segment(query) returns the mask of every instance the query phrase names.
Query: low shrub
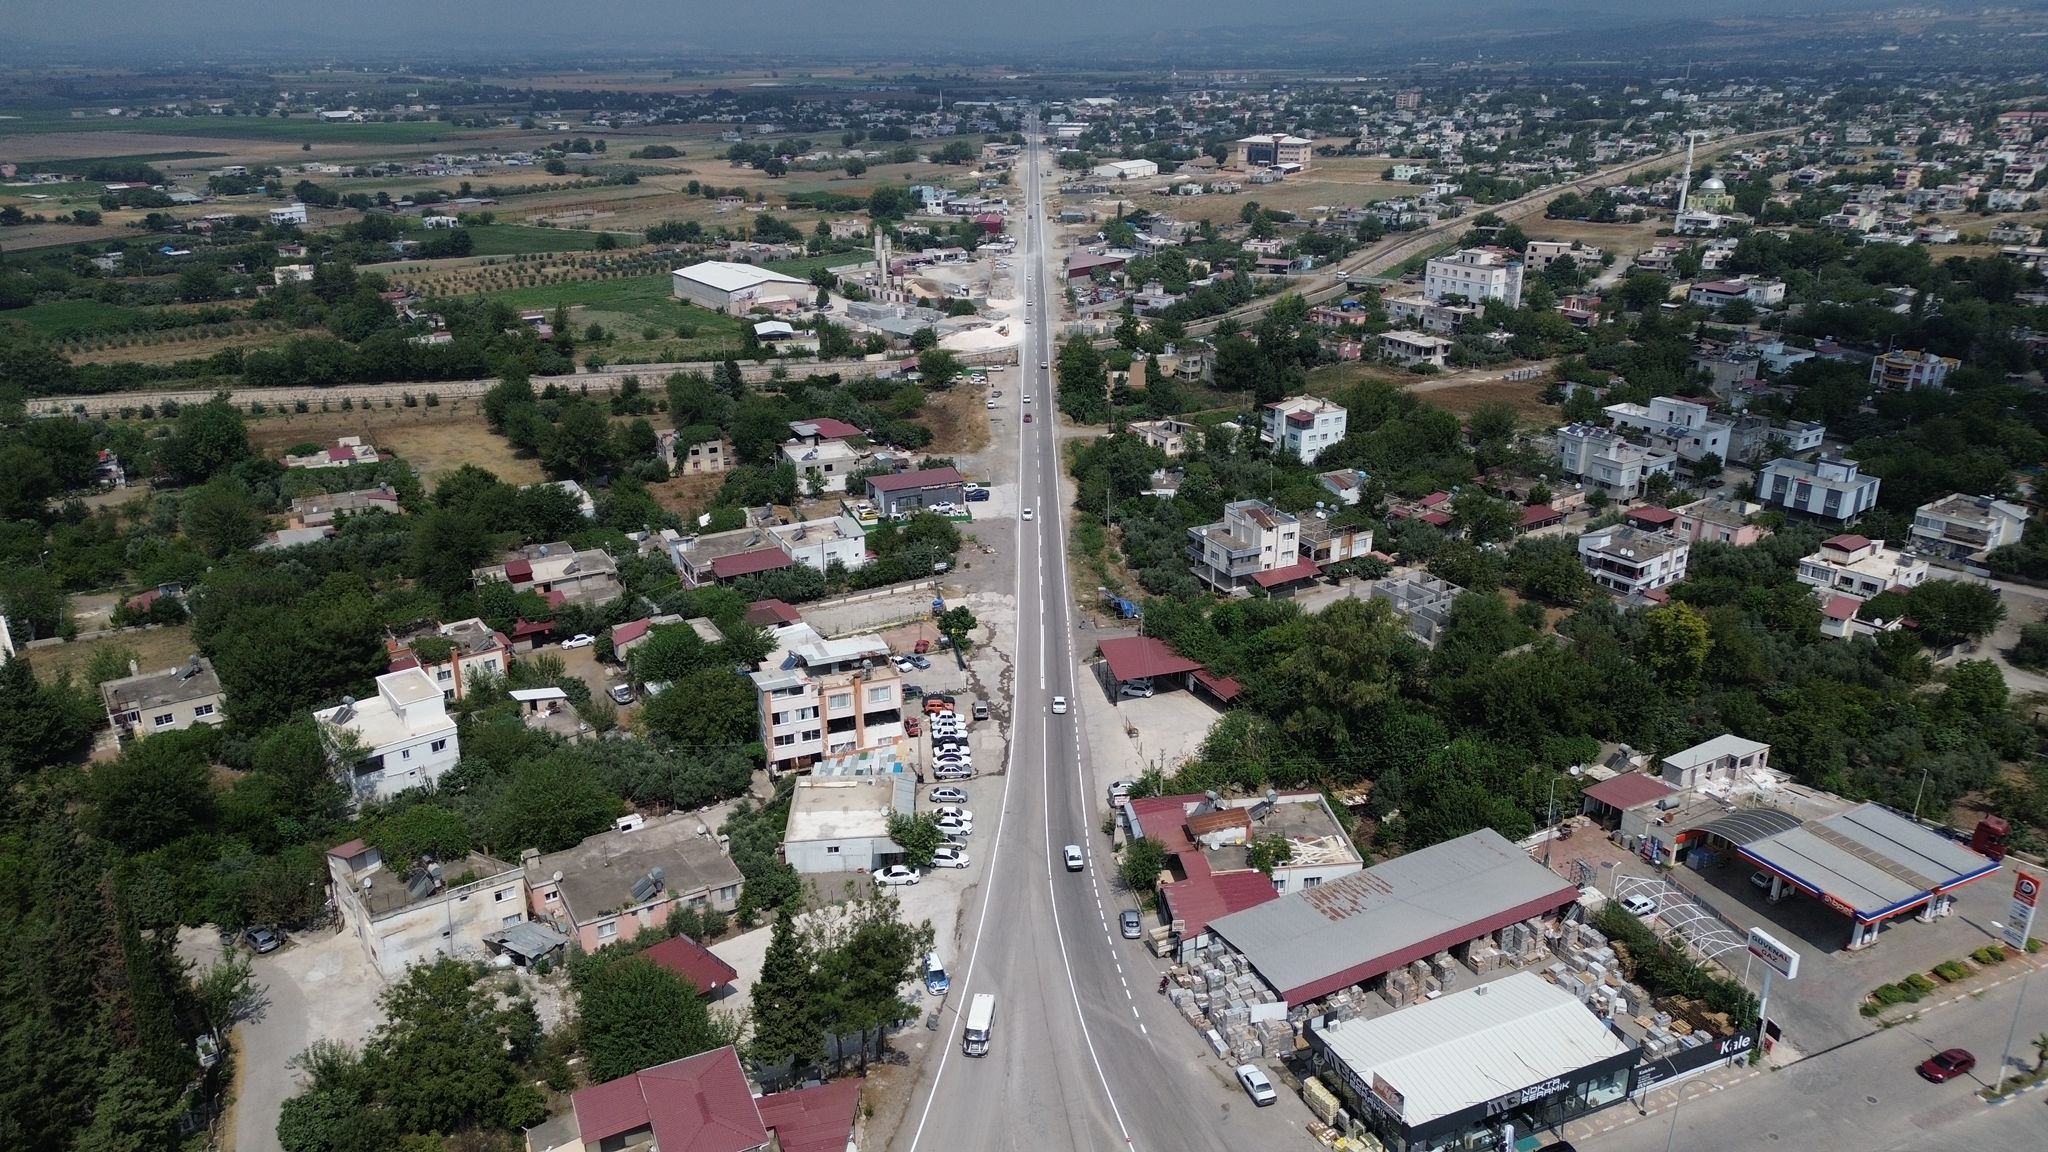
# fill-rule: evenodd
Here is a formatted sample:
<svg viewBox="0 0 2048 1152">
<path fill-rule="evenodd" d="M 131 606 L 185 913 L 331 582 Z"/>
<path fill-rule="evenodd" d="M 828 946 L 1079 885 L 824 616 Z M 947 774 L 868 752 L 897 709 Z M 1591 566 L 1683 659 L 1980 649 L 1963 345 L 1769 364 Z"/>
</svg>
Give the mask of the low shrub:
<svg viewBox="0 0 2048 1152">
<path fill-rule="evenodd" d="M 1968 966 L 1959 961 L 1950 960 L 1934 966 L 1933 974 L 1945 981 L 1954 982 L 1967 978 L 1971 971 Z"/>
<path fill-rule="evenodd" d="M 1939 986 L 1925 974 L 1916 972 L 1908 976 L 1902 983 L 1914 994 L 1913 998 L 1916 1000 L 1936 990 Z"/>
</svg>

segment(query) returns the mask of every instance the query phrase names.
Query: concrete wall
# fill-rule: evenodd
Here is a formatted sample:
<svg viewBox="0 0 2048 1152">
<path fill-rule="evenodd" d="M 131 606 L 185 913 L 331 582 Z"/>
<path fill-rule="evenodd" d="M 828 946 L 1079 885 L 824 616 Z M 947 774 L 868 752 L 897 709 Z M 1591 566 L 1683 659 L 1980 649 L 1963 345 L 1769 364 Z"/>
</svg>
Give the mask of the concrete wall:
<svg viewBox="0 0 2048 1152">
<path fill-rule="evenodd" d="M 821 873 L 867 871 L 881 866 L 881 857 L 894 854 L 898 848 L 886 838 L 850 837 L 826 841 L 786 842 L 783 847 L 784 859 L 800 873 Z M 835 854 L 831 848 L 840 849 Z"/>
</svg>

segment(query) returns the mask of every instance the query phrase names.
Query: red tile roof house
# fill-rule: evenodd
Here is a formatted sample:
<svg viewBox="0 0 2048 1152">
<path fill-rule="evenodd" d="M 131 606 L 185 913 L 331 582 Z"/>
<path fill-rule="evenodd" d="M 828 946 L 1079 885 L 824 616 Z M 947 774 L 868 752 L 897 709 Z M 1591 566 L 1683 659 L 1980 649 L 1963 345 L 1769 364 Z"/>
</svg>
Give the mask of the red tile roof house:
<svg viewBox="0 0 2048 1152">
<path fill-rule="evenodd" d="M 851 1144 L 861 1082 L 857 1078 L 755 1099 L 734 1049 L 729 1046 L 654 1067 L 576 1092 L 571 1099 L 575 1140 L 557 1139 L 552 1121 L 529 1134 L 529 1148 L 535 1152 L 579 1146 L 587 1152 L 621 1152 L 629 1147 L 647 1146 L 654 1152 L 754 1152 L 779 1147 L 780 1152 L 841 1152 Z"/>
<path fill-rule="evenodd" d="M 611 636 L 614 658 L 622 664 L 632 651 L 646 642 L 651 632 L 652 618 L 651 617 L 612 626 Z"/>
<path fill-rule="evenodd" d="M 688 980 L 708 999 L 715 999 L 723 995 L 739 975 L 729 964 L 687 936 L 675 936 L 642 951 L 641 955 Z"/>
</svg>

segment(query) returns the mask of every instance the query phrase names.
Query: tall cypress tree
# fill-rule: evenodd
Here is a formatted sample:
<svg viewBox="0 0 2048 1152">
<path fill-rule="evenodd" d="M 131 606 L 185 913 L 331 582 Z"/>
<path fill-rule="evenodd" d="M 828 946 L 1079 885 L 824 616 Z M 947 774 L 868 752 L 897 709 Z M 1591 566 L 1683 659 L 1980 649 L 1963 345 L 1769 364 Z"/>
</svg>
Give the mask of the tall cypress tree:
<svg viewBox="0 0 2048 1152">
<path fill-rule="evenodd" d="M 792 910 L 785 904 L 776 919 L 760 976 L 752 988 L 752 1036 L 749 1053 L 756 1063 L 764 1066 L 805 1065 L 823 1059 L 823 1014 L 815 975 L 816 959 L 811 942 L 798 930 Z"/>
</svg>

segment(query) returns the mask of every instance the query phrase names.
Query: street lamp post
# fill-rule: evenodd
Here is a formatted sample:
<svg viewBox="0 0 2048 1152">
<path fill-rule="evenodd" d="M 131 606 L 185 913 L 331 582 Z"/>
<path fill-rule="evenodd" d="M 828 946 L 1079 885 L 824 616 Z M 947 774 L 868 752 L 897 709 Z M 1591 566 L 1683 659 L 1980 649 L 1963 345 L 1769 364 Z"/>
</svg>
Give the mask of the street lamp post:
<svg viewBox="0 0 2048 1152">
<path fill-rule="evenodd" d="M 1548 868 L 1550 861 L 1551 845 L 1556 838 L 1555 791 L 1556 779 L 1554 774 L 1549 784 L 1547 807 L 1547 836 L 1544 849 L 1544 865 Z M 1575 778 L 1581 773 L 1581 765 L 1571 765 L 1568 770 L 1569 774 Z"/>
<path fill-rule="evenodd" d="M 1916 794 L 1916 799 L 1912 815 L 1916 823 L 1919 819 L 1919 812 L 1924 796 L 1924 792 L 1928 777 L 1928 767 L 1923 766 L 1921 779 Z"/>
</svg>

